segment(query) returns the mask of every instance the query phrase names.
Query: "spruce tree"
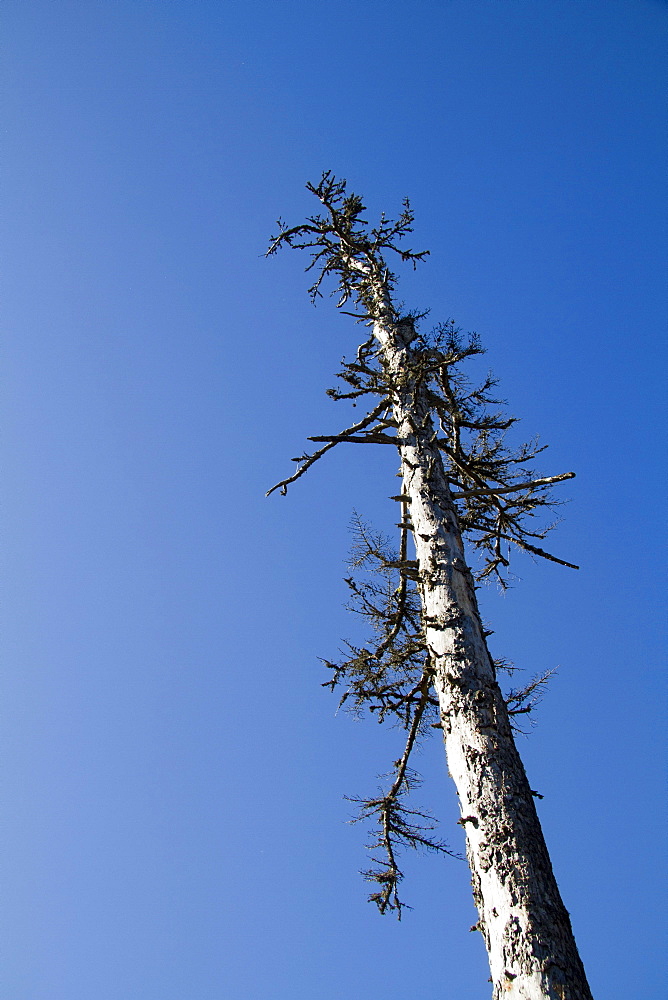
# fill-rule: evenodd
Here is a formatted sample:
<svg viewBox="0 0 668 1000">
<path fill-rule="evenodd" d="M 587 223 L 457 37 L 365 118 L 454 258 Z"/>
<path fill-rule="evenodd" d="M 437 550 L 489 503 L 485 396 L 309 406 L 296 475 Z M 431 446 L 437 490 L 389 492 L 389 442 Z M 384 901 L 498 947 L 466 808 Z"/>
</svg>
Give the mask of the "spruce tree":
<svg viewBox="0 0 668 1000">
<path fill-rule="evenodd" d="M 545 477 L 536 475 L 531 464 L 542 448 L 535 441 L 513 449 L 505 438 L 516 419 L 503 413 L 492 376 L 475 385 L 464 374 L 466 360 L 483 352 L 476 336 L 464 337 L 451 321 L 424 332 L 425 315 L 401 310 L 395 295 L 397 278 L 389 263 L 397 259 L 414 267 L 428 254 L 407 249 L 403 241 L 412 230 L 413 214 L 407 201 L 396 221 L 382 216 L 374 227 L 367 222 L 362 198 L 347 191 L 346 183 L 326 171 L 317 185 L 306 185 L 320 203 L 320 212 L 293 228 L 280 222 L 267 254 L 286 246 L 308 252 L 314 302 L 329 282 L 339 309 L 367 328 L 354 360 L 343 361 L 338 388 L 327 390 L 332 399 L 366 404 L 366 415 L 336 435 L 310 437 L 317 447 L 295 459 L 296 471 L 271 489 L 282 493 L 339 443 L 383 444 L 398 449 L 402 487 L 396 497 L 398 539 L 394 545 L 356 518 L 352 576 L 347 580 L 353 606 L 370 623 L 368 643 L 350 646 L 340 662 L 328 662 L 330 687 L 342 689 L 341 702 L 402 726 L 406 744 L 385 792 L 359 803 L 361 816 L 376 825 L 372 865 L 364 874 L 372 884 L 371 899 L 381 911 L 401 914 L 399 851 L 407 846 L 453 853 L 435 834 L 430 816 L 410 806 L 408 796 L 417 779 L 409 761 L 417 742 L 441 728 L 450 771 L 456 786 L 480 931 L 487 946 L 494 1000 L 590 1000 L 591 995 L 566 911 L 557 886 L 528 781 L 513 738 L 514 717 L 532 710 L 546 677 L 537 677 L 523 689 L 502 693 L 497 676 L 502 665 L 490 656 L 476 598 L 476 580 L 495 578 L 504 587 L 512 546 L 561 565 L 577 568 L 541 547 L 547 530 L 537 515 L 556 504 L 551 488 L 574 473 Z"/>
</svg>

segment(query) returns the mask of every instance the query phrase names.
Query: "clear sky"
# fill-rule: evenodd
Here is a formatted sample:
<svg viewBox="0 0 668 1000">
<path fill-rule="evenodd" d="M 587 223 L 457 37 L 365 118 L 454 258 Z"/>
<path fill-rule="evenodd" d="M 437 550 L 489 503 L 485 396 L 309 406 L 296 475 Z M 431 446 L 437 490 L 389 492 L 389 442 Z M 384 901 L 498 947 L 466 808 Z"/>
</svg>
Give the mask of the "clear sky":
<svg viewBox="0 0 668 1000">
<path fill-rule="evenodd" d="M 278 215 L 296 223 L 314 208 L 303 184 L 331 168 L 367 198 L 371 212 L 394 212 L 408 194 L 416 212 L 414 244 L 432 255 L 400 290 L 407 304 L 478 332 L 524 433 L 550 442 L 542 472 L 577 471 L 551 547 L 581 571 L 516 559 L 516 586 L 504 597 L 490 587 L 481 594 L 494 652 L 530 673 L 559 666 L 531 735 L 520 741 L 559 881 L 597 1000 L 649 1000 L 660 995 L 663 971 L 665 689 L 660 634 L 665 562 L 661 462 L 666 366 L 665 96 L 668 6 L 656 0 L 139 0 L 5 0 L 3 98 L 5 590 L 3 600 L 4 995 L 10 1000 L 401 1000 L 411 996 L 479 1000 L 488 996 L 487 969 L 464 864 L 448 859 L 407 857 L 405 895 L 414 908 L 400 924 L 366 904 L 364 829 L 346 825 L 353 809 L 343 795 L 369 795 L 399 749 L 402 734 L 337 714 L 318 657 L 331 657 L 356 627 L 343 605 L 352 508 L 381 528 L 394 522 L 395 463 L 383 450 L 339 449 L 282 498 L 263 491 L 289 473 L 309 434 L 335 432 L 349 414 L 324 396 L 341 355 L 353 349 L 361 330 L 325 301 L 313 310 L 298 254 L 261 257 Z M 461 847 L 453 790 L 437 738 L 421 756 L 426 780 L 418 800 L 442 818 L 442 836 Z"/>
</svg>

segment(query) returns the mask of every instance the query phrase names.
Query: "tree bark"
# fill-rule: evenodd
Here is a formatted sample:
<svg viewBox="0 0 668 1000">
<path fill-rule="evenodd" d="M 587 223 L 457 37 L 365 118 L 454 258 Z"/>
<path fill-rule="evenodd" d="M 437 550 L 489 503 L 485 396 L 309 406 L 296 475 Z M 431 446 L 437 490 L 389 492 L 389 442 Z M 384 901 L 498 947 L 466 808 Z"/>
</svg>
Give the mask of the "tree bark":
<svg viewBox="0 0 668 1000">
<path fill-rule="evenodd" d="M 404 502 L 410 505 L 427 642 L 435 667 L 435 686 L 438 696 L 449 770 L 457 789 L 479 923 L 489 956 L 494 1000 L 591 1000 L 591 994 L 550 862 L 528 780 L 514 742 L 507 709 L 498 684 L 481 623 L 472 575 L 467 565 L 457 517 L 424 390 L 412 374 L 411 326 L 378 319 L 373 328 L 395 388 L 393 403 L 402 464 Z M 379 298 L 389 301 L 386 290 L 379 290 Z"/>
</svg>

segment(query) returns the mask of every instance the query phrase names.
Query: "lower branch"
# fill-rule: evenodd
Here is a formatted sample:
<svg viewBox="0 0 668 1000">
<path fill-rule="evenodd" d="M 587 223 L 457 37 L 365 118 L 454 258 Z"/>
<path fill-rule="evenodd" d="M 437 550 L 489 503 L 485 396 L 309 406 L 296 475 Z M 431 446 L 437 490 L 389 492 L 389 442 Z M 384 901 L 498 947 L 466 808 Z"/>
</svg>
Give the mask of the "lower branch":
<svg viewBox="0 0 668 1000">
<path fill-rule="evenodd" d="M 361 872 L 366 879 L 377 884 L 380 888 L 369 895 L 369 901 L 376 904 L 381 914 L 394 910 L 400 921 L 403 908 L 408 905 L 399 898 L 398 887 L 404 876 L 396 861 L 397 847 L 408 846 L 414 849 L 423 848 L 464 860 L 462 856 L 431 836 L 435 826 L 431 814 L 407 808 L 400 799 L 419 782 L 418 776 L 407 767 L 411 754 L 415 746 L 426 709 L 432 702 L 430 692 L 433 675 L 432 667 L 427 667 L 417 688 L 421 693 L 419 702 L 415 708 L 402 758 L 395 762 L 395 777 L 391 788 L 381 798 L 368 800 L 353 800 L 361 805 L 359 820 L 376 816 L 379 829 L 378 839 L 370 846 L 372 850 L 382 848 L 385 854 L 385 860 L 371 858 L 377 867 Z"/>
</svg>

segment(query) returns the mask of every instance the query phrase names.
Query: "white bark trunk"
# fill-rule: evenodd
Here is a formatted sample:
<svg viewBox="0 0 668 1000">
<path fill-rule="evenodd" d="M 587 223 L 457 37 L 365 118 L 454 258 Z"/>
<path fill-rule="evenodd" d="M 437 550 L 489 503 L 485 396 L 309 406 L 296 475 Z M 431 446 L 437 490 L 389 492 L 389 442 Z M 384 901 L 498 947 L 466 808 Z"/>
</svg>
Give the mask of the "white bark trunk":
<svg viewBox="0 0 668 1000">
<path fill-rule="evenodd" d="M 458 793 L 480 929 L 487 947 L 495 1000 L 592 1000 L 571 929 L 569 917 L 559 894 L 525 772 L 514 743 L 508 715 L 482 629 L 472 577 L 466 563 L 460 530 L 427 404 L 410 377 L 410 345 L 401 338 L 407 327 L 379 321 L 374 329 L 397 390 L 393 408 L 400 438 L 404 494 L 409 498 L 428 645 L 436 667 L 435 685 L 438 695 L 449 769 Z"/>
</svg>

